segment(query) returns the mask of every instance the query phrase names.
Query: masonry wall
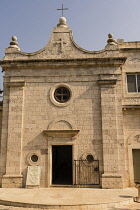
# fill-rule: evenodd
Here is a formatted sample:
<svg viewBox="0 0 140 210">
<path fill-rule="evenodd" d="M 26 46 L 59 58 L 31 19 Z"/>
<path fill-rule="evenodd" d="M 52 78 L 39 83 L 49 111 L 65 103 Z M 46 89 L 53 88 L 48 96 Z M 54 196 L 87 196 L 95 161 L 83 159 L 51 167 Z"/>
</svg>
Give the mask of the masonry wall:
<svg viewBox="0 0 140 210">
<path fill-rule="evenodd" d="M 1 110 L 0 114 L 1 149 L 0 156 L 0 185 L 3 187 L 25 187 L 26 183 L 27 171 L 28 166 L 33 165 L 38 165 L 42 166 L 41 181 L 41 187 L 49 187 L 51 184 L 51 176 L 52 164 L 51 159 L 52 153 L 51 152 L 52 145 L 73 145 L 73 161 L 78 160 L 85 159 L 87 154 L 92 154 L 99 162 L 100 179 L 102 188 L 122 188 L 130 186 L 134 186 L 133 160 L 132 149 L 140 149 L 140 93 L 128 93 L 127 88 L 127 74 L 140 74 L 140 61 L 139 42 L 126 42 L 118 44 L 110 34 L 107 44 L 103 50 L 96 52 L 90 52 L 81 48 L 74 42 L 71 31 L 67 24 L 60 19 L 59 23 L 52 33 L 49 43 L 40 51 L 33 53 L 25 53 L 20 51 L 16 41 L 7 48 L 5 52 L 5 56 L 1 62 L 2 67 L 5 72 L 4 81 L 3 119 L 1 131 Z M 58 104 L 53 98 L 54 90 L 60 85 L 68 87 L 72 96 L 66 105 Z M 77 132 L 72 137 L 73 132 L 68 136 L 65 131 L 60 134 L 57 130 L 72 130 Z M 32 155 L 37 155 L 38 161 L 34 163 L 31 159 Z"/>
<path fill-rule="evenodd" d="M 139 146 L 140 140 L 139 142 L 140 118 L 140 110 L 138 109 L 126 109 L 128 110 L 124 110 L 123 115 L 124 132 L 125 144 L 126 168 L 126 181 L 128 186 L 133 187 L 135 186 L 134 179 L 133 158 L 132 149 L 140 149 L 140 144 Z"/>
<path fill-rule="evenodd" d="M 138 138 L 140 134 L 139 129 L 140 131 L 140 93 L 138 92 L 128 92 L 127 87 L 127 74 L 139 74 L 140 72 L 140 66 L 139 57 L 140 55 L 138 51 L 129 51 L 125 50 L 122 55 L 127 57 L 127 58 L 126 62 L 122 68 L 122 97 L 123 120 L 124 133 L 125 149 L 125 155 L 126 175 L 126 186 L 128 186 L 135 187 L 134 178 L 133 158 L 132 151 L 134 149 L 140 149 L 140 146 Z M 128 43 L 130 44 L 129 47 L 133 43 Z"/>
<path fill-rule="evenodd" d="M 2 155 L 2 150 L 1 152 L 2 144 L 1 140 L 2 132 L 2 114 L 3 114 L 2 110 L 2 106 L 0 106 L 0 158 Z M 3 168 L 2 159 L 0 162 L 0 169 L 1 167 L 0 172 L 0 181 L 2 178 L 2 174 L 3 176 L 2 169 Z M 1 186 L 1 180 L 0 182 L 0 188 Z"/>
<path fill-rule="evenodd" d="M 43 166 L 42 170 L 41 186 L 48 184 L 46 180 L 48 179 L 47 175 L 48 165 L 48 154 L 42 154 L 42 149 L 48 149 L 48 143 L 46 137 L 42 131 L 48 129 L 49 124 L 55 119 L 59 119 L 56 123 L 53 128 L 54 130 L 67 128 L 68 130 L 66 123 L 58 122 L 62 120 L 68 123 L 73 121 L 77 129 L 80 130 L 79 134 L 74 141 L 73 139 L 68 143 L 73 144 L 74 150 L 73 159 L 77 160 L 81 159 L 84 154 L 89 153 L 93 154 L 95 158 L 100 160 L 100 171 L 103 172 L 102 151 L 101 124 L 100 101 L 100 92 L 99 87 L 97 83 L 97 76 L 92 74 L 92 76 L 85 76 L 81 75 L 76 76 L 77 72 L 73 69 L 71 69 L 71 76 L 68 70 L 63 70 L 60 74 L 60 69 L 53 69 L 46 71 L 42 70 L 42 74 L 46 74 L 51 76 L 31 79 L 31 81 L 29 77 L 26 81 L 25 93 L 24 114 L 24 123 L 23 146 L 23 164 L 24 184 L 25 186 L 26 173 L 28 164 L 27 161 L 27 157 L 30 152 L 35 151 L 40 154 L 41 160 L 40 164 Z M 73 100 L 68 106 L 64 107 L 55 106 L 50 99 L 50 91 L 53 86 L 60 83 L 62 84 L 69 85 L 72 90 Z M 67 144 L 67 141 L 63 140 L 59 144 Z M 87 70 L 82 69 L 82 73 Z"/>
<path fill-rule="evenodd" d="M 5 107 L 4 112 L 6 116 L 4 121 L 2 145 L 6 147 L 5 142 L 8 141 L 7 145 L 8 155 L 5 151 L 2 155 L 1 163 L 7 167 L 3 167 L 3 179 L 2 183 L 3 187 L 26 187 L 27 167 L 30 165 L 35 165 L 31 160 L 32 154 L 36 154 L 39 158 L 38 165 L 42 166 L 41 181 L 41 187 L 47 187 L 51 185 L 50 177 L 51 165 L 50 161 L 51 153 L 50 149 L 52 144 L 73 145 L 73 160 L 85 159 L 87 154 L 92 154 L 95 159 L 99 160 L 100 168 L 99 167 L 101 185 L 104 188 L 122 188 L 122 178 L 119 172 L 120 170 L 125 177 L 125 168 L 123 160 L 124 158 L 124 142 L 123 137 L 122 114 L 121 100 L 122 95 L 120 71 L 118 67 L 113 68 L 111 67 L 81 67 L 75 68 L 71 66 L 71 68 L 62 68 L 26 69 L 13 69 L 5 72 L 5 90 L 4 101 Z M 72 99 L 68 105 L 63 107 L 55 105 L 52 101 L 51 90 L 59 84 L 67 86 L 71 89 L 72 95 Z M 79 130 L 79 134 L 74 139 L 62 138 L 48 138 L 43 132 L 49 129 L 50 125 L 53 125 L 51 129 L 56 130 L 65 130 L 74 129 Z M 99 84 L 98 80 L 105 81 L 109 81 L 108 85 Z M 16 165 L 16 173 L 14 168 L 11 164 Z M 11 145 L 13 149 L 10 151 Z M 16 157 L 12 153 L 17 154 Z M 14 157 L 12 161 L 10 157 Z M 104 172 L 104 177 L 101 176 Z M 14 185 L 14 182 L 19 183 Z M 8 104 L 9 99 L 10 103 Z"/>
<path fill-rule="evenodd" d="M 140 110 L 134 109 L 126 109 L 128 110 L 124 110 L 123 115 L 124 122 L 123 120 L 124 125 L 124 129 L 125 139 L 127 140 L 131 134 L 132 133 L 139 130 L 140 128 Z"/>
<path fill-rule="evenodd" d="M 2 124 L 2 106 L 0 106 L 0 143 L 1 141 L 1 136 Z"/>
</svg>

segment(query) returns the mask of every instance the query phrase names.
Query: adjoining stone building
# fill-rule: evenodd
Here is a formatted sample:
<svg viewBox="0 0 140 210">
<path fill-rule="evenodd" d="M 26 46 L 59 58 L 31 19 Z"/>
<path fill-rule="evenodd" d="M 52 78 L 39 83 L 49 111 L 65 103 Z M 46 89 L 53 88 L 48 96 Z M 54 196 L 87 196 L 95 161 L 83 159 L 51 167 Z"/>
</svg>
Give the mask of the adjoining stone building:
<svg viewBox="0 0 140 210">
<path fill-rule="evenodd" d="M 13 37 L 9 47 L 5 50 L 5 57 L 0 62 L 1 67 L 5 73 L 4 79 L 3 108 L 0 108 L 0 120 L 3 113 L 2 121 L 0 149 L 0 181 L 1 187 L 25 187 L 26 183 L 27 171 L 28 166 L 42 166 L 40 187 L 48 187 L 57 185 L 61 186 L 68 185 L 78 187 L 86 186 L 108 188 L 122 188 L 134 186 L 134 181 L 140 181 L 139 165 L 140 157 L 140 42 L 123 42 L 123 39 L 116 42 L 110 33 L 104 50 L 98 51 L 88 51 L 81 48 L 75 43 L 72 36 L 72 32 L 66 23 L 66 18 L 60 18 L 59 23 L 52 33 L 49 43 L 41 50 L 34 53 L 27 53 L 21 52 L 18 46 L 16 37 Z"/>
</svg>

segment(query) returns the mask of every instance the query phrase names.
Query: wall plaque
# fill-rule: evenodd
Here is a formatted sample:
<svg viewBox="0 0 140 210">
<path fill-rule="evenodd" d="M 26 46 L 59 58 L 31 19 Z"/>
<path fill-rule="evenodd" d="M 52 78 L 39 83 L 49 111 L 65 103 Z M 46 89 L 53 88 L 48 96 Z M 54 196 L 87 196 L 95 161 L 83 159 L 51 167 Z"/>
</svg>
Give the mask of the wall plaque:
<svg viewBox="0 0 140 210">
<path fill-rule="evenodd" d="M 26 185 L 27 189 L 29 187 L 40 187 L 40 183 L 41 171 L 41 166 L 28 166 L 27 177 L 26 181 Z"/>
</svg>

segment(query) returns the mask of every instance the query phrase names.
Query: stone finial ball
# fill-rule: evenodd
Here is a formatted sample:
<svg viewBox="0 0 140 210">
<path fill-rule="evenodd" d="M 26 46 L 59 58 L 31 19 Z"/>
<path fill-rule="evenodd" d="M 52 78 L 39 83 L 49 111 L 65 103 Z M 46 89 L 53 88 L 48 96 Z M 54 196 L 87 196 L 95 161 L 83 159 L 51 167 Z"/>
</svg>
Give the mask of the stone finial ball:
<svg viewBox="0 0 140 210">
<path fill-rule="evenodd" d="M 12 36 L 12 40 L 15 41 L 17 41 L 17 37 L 16 36 Z"/>
<path fill-rule="evenodd" d="M 113 38 L 113 34 L 109 33 L 108 36 L 108 38 Z"/>
<path fill-rule="evenodd" d="M 66 18 L 65 17 L 61 17 L 59 20 L 59 23 L 62 24 L 66 24 Z"/>
</svg>

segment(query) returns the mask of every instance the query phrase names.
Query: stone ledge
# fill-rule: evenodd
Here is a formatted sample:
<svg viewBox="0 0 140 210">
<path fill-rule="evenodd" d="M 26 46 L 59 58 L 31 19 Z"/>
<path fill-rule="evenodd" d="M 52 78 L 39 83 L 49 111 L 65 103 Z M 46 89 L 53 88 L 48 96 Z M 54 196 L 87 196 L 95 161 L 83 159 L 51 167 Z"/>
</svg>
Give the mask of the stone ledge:
<svg viewBox="0 0 140 210">
<path fill-rule="evenodd" d="M 131 190 L 114 190 L 92 189 L 87 189 L 87 191 L 84 190 L 86 189 L 76 189 L 54 188 L 53 191 L 50 189 L 44 189 L 9 189 L 1 189 L 0 194 L 0 204 L 5 205 L 19 207 L 31 208 L 42 209 L 49 209 L 54 210 L 58 209 L 71 210 L 78 210 L 85 209 L 83 210 L 92 209 L 98 209 L 102 210 L 110 208 L 115 208 L 120 207 L 125 204 L 126 205 L 130 203 L 133 203 L 133 196 L 137 195 L 135 190 L 129 191 Z M 80 197 L 84 197 L 81 200 Z"/>
<path fill-rule="evenodd" d="M 115 85 L 117 83 L 117 79 L 112 79 L 110 80 L 98 80 L 98 84 L 101 85 Z"/>
<path fill-rule="evenodd" d="M 23 175 L 3 175 L 3 178 L 23 178 Z"/>
<path fill-rule="evenodd" d="M 22 184 L 23 180 L 23 176 L 21 175 L 4 175 L 2 179 L 2 188 L 22 188 L 23 187 Z"/>
<path fill-rule="evenodd" d="M 63 138 L 68 137 L 72 137 L 76 136 L 79 132 L 79 130 L 44 130 L 44 134 L 48 137 L 62 137 Z"/>
<path fill-rule="evenodd" d="M 37 68 L 69 68 L 70 66 L 75 67 L 94 67 L 92 66 L 101 67 L 119 67 L 125 63 L 126 59 L 126 57 L 111 57 L 107 58 L 106 57 L 102 58 L 85 58 L 67 59 L 41 59 L 17 60 L 4 60 L 0 61 L 0 65 L 2 66 L 3 70 L 4 71 L 9 68 L 14 68 L 16 67 L 17 69 L 25 67 L 24 68 L 34 67 Z"/>
<path fill-rule="evenodd" d="M 25 81 L 11 81 L 7 83 L 9 87 L 24 87 L 26 85 Z"/>
<path fill-rule="evenodd" d="M 102 174 L 102 177 L 105 178 L 121 178 L 123 176 L 120 174 Z"/>
<path fill-rule="evenodd" d="M 122 105 L 122 107 L 124 110 L 129 109 L 140 109 L 140 105 Z"/>
</svg>

